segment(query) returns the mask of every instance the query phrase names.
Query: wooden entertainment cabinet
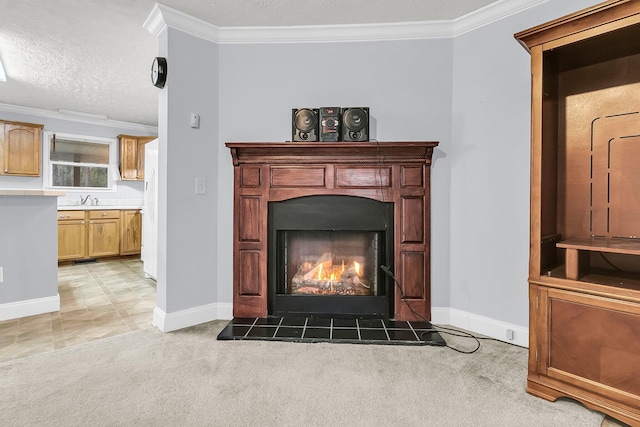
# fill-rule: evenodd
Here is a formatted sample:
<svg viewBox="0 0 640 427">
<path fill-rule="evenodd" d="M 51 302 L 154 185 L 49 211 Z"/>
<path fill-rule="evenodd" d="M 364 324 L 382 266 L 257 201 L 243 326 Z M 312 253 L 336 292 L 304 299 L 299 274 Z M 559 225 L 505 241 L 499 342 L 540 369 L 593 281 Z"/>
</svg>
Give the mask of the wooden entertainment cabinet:
<svg viewBox="0 0 640 427">
<path fill-rule="evenodd" d="M 315 143 L 229 142 L 225 145 L 230 149 L 234 167 L 234 227 L 233 268 L 234 276 L 233 317 L 268 317 L 267 269 L 268 203 L 315 195 L 337 195 L 361 197 L 394 204 L 393 214 L 394 224 L 394 274 L 402 285 L 406 300 L 416 312 L 430 320 L 430 167 L 433 150 L 439 142 L 410 141 L 406 142 L 355 142 Z M 416 320 L 407 305 L 401 301 L 398 289 L 394 287 L 394 318 L 401 320 Z"/>
<path fill-rule="evenodd" d="M 569 397 L 631 425 L 640 425 L 640 0 L 609 1 L 514 35 L 531 52 L 532 91 L 530 252 L 529 275 L 530 332 L 527 392 L 552 401 L 560 397 Z"/>
</svg>

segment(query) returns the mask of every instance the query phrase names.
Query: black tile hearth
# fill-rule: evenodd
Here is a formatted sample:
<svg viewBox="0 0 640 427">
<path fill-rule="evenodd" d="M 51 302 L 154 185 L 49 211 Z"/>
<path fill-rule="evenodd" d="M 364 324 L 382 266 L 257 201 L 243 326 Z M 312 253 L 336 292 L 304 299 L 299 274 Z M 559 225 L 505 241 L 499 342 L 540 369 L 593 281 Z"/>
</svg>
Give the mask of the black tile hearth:
<svg viewBox="0 0 640 427">
<path fill-rule="evenodd" d="M 263 340 L 301 342 L 322 342 L 378 344 L 415 345 L 428 345 L 445 346 L 446 342 L 437 331 L 429 322 L 421 321 L 399 321 L 383 319 L 360 319 L 297 317 L 283 317 L 272 316 L 265 318 L 234 318 L 218 335 L 217 340 Z"/>
</svg>

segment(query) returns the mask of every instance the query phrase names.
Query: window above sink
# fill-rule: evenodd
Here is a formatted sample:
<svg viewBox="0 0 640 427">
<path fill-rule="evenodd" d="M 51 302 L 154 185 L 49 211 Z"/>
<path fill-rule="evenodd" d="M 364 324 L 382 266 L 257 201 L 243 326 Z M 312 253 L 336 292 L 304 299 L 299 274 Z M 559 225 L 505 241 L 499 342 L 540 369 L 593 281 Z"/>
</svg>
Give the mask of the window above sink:
<svg viewBox="0 0 640 427">
<path fill-rule="evenodd" d="M 48 132 L 44 132 L 44 139 L 47 154 L 44 159 L 44 188 L 52 188 L 70 190 L 94 191 L 98 190 L 111 191 L 115 189 L 115 183 L 119 178 L 117 163 L 117 154 L 118 140 L 114 138 L 107 138 Z"/>
</svg>

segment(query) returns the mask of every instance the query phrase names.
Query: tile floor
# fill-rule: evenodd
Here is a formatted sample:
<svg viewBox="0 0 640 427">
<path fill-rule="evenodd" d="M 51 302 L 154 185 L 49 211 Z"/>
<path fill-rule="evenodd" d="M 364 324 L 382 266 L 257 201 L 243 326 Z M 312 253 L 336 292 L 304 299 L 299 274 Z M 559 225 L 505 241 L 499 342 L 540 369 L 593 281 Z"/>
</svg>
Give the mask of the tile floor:
<svg viewBox="0 0 640 427">
<path fill-rule="evenodd" d="M 299 342 L 334 342 L 376 344 L 432 345 L 443 346 L 447 344 L 429 322 L 401 321 L 382 319 L 360 319 L 352 318 L 348 319 L 330 318 L 296 317 L 283 317 L 274 316 L 266 318 L 234 318 L 221 332 L 217 338 L 221 340 L 233 340 L 248 339 L 290 341 Z"/>
<path fill-rule="evenodd" d="M 125 333 L 136 330 L 151 327 L 152 313 L 156 303 L 156 282 L 150 279 L 145 279 L 140 259 L 122 259 L 73 265 L 61 265 L 58 270 L 58 291 L 60 296 L 61 310 L 57 312 L 4 321 L 0 321 L 0 363 L 27 356 Z"/>
</svg>

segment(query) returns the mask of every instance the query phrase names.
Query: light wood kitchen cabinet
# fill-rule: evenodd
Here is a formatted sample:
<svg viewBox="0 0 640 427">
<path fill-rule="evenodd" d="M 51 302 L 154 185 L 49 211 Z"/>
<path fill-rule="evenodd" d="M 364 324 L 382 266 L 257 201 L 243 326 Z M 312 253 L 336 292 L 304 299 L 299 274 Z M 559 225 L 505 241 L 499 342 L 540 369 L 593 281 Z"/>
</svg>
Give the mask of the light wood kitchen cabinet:
<svg viewBox="0 0 640 427">
<path fill-rule="evenodd" d="M 86 224 L 84 211 L 58 211 L 58 261 L 78 259 L 86 257 Z"/>
<path fill-rule="evenodd" d="M 86 212 L 89 218 L 88 229 L 88 257 L 91 258 L 119 255 L 120 249 L 120 212 L 117 210 L 91 210 Z"/>
<path fill-rule="evenodd" d="M 144 180 L 144 145 L 157 137 L 151 136 L 142 136 L 120 135 L 118 136 L 120 143 L 120 172 L 122 180 Z"/>
<path fill-rule="evenodd" d="M 139 209 L 120 210 L 116 209 L 102 209 L 100 210 L 76 210 L 58 211 L 58 261 L 67 261 L 140 254 L 141 250 L 141 214 Z"/>
<path fill-rule="evenodd" d="M 43 125 L 18 122 L 0 121 L 0 175 L 31 176 L 40 176 L 41 154 L 41 134 Z"/>
<path fill-rule="evenodd" d="M 640 426 L 640 249 L 640 198 L 637 191 L 640 180 L 640 122 L 638 118 L 640 83 L 640 2 L 617 0 L 603 3 L 517 34 L 516 38 L 530 51 L 532 80 L 530 246 L 529 269 L 529 352 L 527 392 L 550 401 L 563 397 L 575 399 L 589 408 L 605 413 L 630 425 Z"/>
<path fill-rule="evenodd" d="M 120 255 L 124 255 L 141 254 L 141 249 L 142 221 L 142 216 L 140 210 L 122 210 L 120 218 L 121 229 L 120 244 Z"/>
</svg>

